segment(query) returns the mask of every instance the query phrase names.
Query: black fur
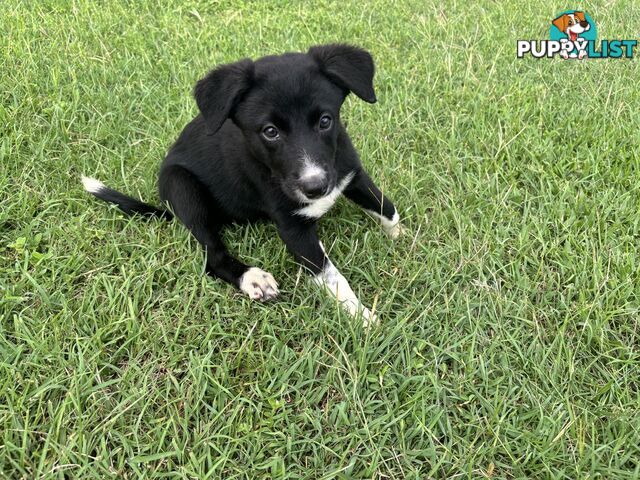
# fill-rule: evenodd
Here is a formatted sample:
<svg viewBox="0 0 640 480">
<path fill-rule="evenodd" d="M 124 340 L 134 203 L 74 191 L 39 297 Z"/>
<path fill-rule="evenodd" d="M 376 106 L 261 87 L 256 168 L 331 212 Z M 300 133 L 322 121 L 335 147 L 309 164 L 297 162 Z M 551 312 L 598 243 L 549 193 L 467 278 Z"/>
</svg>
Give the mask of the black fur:
<svg viewBox="0 0 640 480">
<path fill-rule="evenodd" d="M 137 214 L 144 216 L 151 217 L 162 218 L 170 221 L 174 216 L 168 210 L 156 207 L 138 200 L 132 197 L 123 194 L 106 186 L 100 188 L 99 192 L 91 192 L 97 197 L 107 202 L 115 204 L 124 212 L 130 215 Z"/>
<path fill-rule="evenodd" d="M 206 249 L 208 272 L 237 286 L 249 267 L 229 254 L 220 238 L 221 228 L 230 222 L 274 221 L 280 236 L 298 261 L 314 274 L 318 274 L 328 262 L 316 234 L 316 219 L 301 215 L 298 211 L 337 186 L 350 174 L 353 178 L 344 191 L 346 196 L 364 208 L 377 212 L 391 220 L 395 212 L 393 204 L 385 198 L 366 173 L 340 119 L 340 107 L 350 91 L 369 103 L 377 101 L 373 87 L 374 65 L 369 53 L 356 47 L 336 44 L 312 47 L 308 53 L 293 53 L 264 57 L 254 61 L 246 59 L 216 68 L 196 84 L 194 94 L 200 113 L 183 131 L 163 162 L 159 176 L 160 198 L 170 205 L 174 213 Z M 92 193 L 100 198 L 117 204 L 123 211 L 171 218 L 169 213 L 106 188 Z"/>
</svg>

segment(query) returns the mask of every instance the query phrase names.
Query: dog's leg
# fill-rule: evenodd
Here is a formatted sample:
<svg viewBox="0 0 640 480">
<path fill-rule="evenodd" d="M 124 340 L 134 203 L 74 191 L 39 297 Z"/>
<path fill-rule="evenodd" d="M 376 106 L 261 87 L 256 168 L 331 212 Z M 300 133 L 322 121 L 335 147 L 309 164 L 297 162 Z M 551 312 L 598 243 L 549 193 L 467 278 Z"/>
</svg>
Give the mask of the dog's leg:
<svg viewBox="0 0 640 480">
<path fill-rule="evenodd" d="M 176 215 L 204 247 L 206 251 L 207 273 L 234 285 L 255 300 L 265 301 L 276 297 L 278 293 L 277 283 L 271 274 L 258 268 L 245 265 L 229 254 L 220 236 L 221 220 L 213 199 L 206 188 L 187 170 L 178 166 L 172 166 L 163 170 L 160 175 L 160 194 L 162 199 L 169 202 Z"/>
<path fill-rule="evenodd" d="M 281 222 L 277 222 L 279 234 L 285 243 L 288 249 L 294 256 L 313 276 L 313 282 L 324 288 L 354 317 L 362 314 L 363 322 L 365 327 L 377 321 L 376 316 L 359 301 L 346 279 L 333 264 L 326 255 L 323 247 L 317 236 L 315 224 L 292 224 L 290 220 Z"/>
<path fill-rule="evenodd" d="M 403 231 L 400 221 L 399 215 L 393 203 L 386 197 L 382 193 L 373 182 L 365 171 L 361 169 L 352 180 L 344 192 L 345 196 L 366 210 L 378 219 L 381 223 L 383 229 L 388 236 L 393 239 L 398 238 Z"/>
</svg>

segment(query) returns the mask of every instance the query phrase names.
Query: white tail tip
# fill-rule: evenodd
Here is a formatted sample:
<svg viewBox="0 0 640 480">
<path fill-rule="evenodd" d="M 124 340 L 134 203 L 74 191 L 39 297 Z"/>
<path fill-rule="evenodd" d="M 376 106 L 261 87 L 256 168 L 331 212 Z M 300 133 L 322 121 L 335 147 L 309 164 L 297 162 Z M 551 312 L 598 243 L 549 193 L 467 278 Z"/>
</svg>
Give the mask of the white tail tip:
<svg viewBox="0 0 640 480">
<path fill-rule="evenodd" d="M 84 189 L 88 192 L 92 193 L 96 193 L 105 188 L 105 185 L 100 181 L 94 178 L 81 175 L 81 179 Z"/>
</svg>

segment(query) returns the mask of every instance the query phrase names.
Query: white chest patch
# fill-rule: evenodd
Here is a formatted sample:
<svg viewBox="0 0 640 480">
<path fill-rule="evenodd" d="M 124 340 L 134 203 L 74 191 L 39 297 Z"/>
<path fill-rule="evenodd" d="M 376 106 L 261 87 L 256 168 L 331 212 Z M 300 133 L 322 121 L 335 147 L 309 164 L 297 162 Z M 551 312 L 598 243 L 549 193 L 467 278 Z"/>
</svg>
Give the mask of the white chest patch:
<svg viewBox="0 0 640 480">
<path fill-rule="evenodd" d="M 341 179 L 341 180 L 333 190 L 325 196 L 312 201 L 302 208 L 295 211 L 296 214 L 315 219 L 319 218 L 327 212 L 334 204 L 338 198 L 349 184 L 353 178 L 355 172 L 351 172 Z"/>
</svg>

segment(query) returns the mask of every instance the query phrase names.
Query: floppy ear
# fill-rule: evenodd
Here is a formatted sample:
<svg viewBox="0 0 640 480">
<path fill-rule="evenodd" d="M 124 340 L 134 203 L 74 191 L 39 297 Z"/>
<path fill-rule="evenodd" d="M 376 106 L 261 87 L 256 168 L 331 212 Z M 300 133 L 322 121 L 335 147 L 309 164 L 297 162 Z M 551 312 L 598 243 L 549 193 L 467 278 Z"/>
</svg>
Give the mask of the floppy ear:
<svg viewBox="0 0 640 480">
<path fill-rule="evenodd" d="M 234 108 L 243 95 L 250 89 L 253 77 L 254 63 L 248 59 L 244 59 L 237 62 L 217 67 L 196 83 L 194 90 L 194 95 L 197 105 L 203 116 L 210 134 L 217 132 L 225 121 L 232 113 Z"/>
<path fill-rule="evenodd" d="M 553 20 L 553 25 L 555 25 L 562 33 L 566 33 L 566 28 L 567 30 L 569 18 L 567 14 L 564 14 L 559 17 Z"/>
<path fill-rule="evenodd" d="M 584 12 L 579 11 L 575 11 L 574 14 L 579 20 L 580 21 L 586 21 L 586 18 Z"/>
<path fill-rule="evenodd" d="M 308 53 L 318 64 L 322 72 L 333 82 L 342 88 L 351 91 L 366 102 L 376 103 L 376 95 L 373 87 L 374 65 L 372 57 L 367 51 L 353 46 L 342 44 L 330 44 L 311 47 Z"/>
</svg>

